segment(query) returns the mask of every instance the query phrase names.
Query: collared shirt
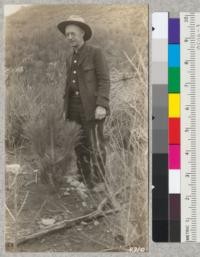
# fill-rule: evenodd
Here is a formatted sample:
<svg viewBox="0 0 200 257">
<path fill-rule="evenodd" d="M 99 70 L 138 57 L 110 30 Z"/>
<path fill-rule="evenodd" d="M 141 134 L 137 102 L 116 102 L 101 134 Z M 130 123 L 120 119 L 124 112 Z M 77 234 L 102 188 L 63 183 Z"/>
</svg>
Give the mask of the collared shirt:
<svg viewBox="0 0 200 257">
<path fill-rule="evenodd" d="M 80 55 L 80 53 L 84 47 L 85 43 L 76 51 L 74 49 L 74 52 L 72 58 L 70 74 L 70 88 L 69 90 L 70 94 L 74 94 L 79 95 L 79 89 L 78 72 L 78 63 Z"/>
</svg>

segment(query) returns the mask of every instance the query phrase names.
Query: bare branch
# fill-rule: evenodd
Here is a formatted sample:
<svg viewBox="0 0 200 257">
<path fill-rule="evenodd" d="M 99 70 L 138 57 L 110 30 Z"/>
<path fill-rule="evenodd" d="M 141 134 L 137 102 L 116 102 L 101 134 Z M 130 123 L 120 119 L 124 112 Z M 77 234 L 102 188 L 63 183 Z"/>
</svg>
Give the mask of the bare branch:
<svg viewBox="0 0 200 257">
<path fill-rule="evenodd" d="M 17 218 L 19 216 L 25 204 L 27 199 L 30 192 L 28 191 L 26 194 L 22 204 L 21 205 L 20 209 L 19 210 L 17 213 Z"/>
</svg>

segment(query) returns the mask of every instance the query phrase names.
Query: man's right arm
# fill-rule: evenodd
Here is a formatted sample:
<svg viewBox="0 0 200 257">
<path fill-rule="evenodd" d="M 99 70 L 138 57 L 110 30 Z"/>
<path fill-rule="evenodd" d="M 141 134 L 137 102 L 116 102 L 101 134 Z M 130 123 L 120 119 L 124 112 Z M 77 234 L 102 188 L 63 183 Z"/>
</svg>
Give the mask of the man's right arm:
<svg viewBox="0 0 200 257">
<path fill-rule="evenodd" d="M 63 119 L 66 120 L 66 116 L 67 100 L 68 100 L 67 97 L 68 91 L 67 93 L 68 89 L 68 85 L 69 69 L 69 62 L 67 57 L 66 59 L 66 74 L 65 85 L 63 97 L 63 112 L 62 116 L 63 114 Z"/>
</svg>

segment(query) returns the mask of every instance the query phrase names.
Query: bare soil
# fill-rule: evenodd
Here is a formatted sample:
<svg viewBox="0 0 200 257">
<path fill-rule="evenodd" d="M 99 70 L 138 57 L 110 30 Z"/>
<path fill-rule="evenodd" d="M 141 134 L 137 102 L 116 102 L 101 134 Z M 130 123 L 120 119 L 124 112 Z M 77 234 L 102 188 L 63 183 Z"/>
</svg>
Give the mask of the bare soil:
<svg viewBox="0 0 200 257">
<path fill-rule="evenodd" d="M 66 181 L 71 175 L 64 177 L 61 186 L 56 193 L 47 185 L 41 183 L 39 177 L 37 177 L 31 164 L 33 160 L 27 153 L 22 155 L 20 162 L 22 168 L 14 184 L 15 174 L 6 172 L 6 203 L 7 207 L 6 216 L 6 251 L 26 252 L 59 251 L 73 252 L 82 251 L 90 252 L 103 251 L 111 249 L 120 249 L 120 244 L 123 243 L 123 238 L 117 237 L 112 228 L 115 218 L 113 213 L 109 218 L 105 217 L 91 220 L 87 222 L 82 222 L 67 229 L 64 228 L 60 230 L 15 246 L 14 244 L 15 240 L 34 233 L 48 227 L 47 225 L 43 224 L 43 220 L 48 219 L 53 220 L 54 223 L 82 216 L 95 210 L 105 196 L 104 192 L 96 193 L 90 190 L 82 191 L 77 187 Z M 16 163 L 16 158 L 12 155 L 7 155 L 7 163 Z M 16 215 L 19 211 L 23 203 L 20 214 Z"/>
</svg>

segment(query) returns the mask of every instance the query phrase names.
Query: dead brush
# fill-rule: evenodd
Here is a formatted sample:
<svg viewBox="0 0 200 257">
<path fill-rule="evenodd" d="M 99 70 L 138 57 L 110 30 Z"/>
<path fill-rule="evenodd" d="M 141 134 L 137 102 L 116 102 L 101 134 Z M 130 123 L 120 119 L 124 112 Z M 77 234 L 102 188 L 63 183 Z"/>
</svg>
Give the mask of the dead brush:
<svg viewBox="0 0 200 257">
<path fill-rule="evenodd" d="M 35 105 L 36 100 L 37 96 L 33 90 L 25 83 L 25 79 L 14 71 L 10 71 L 8 75 L 9 79 L 6 82 L 7 89 L 6 87 L 6 135 L 5 142 L 7 147 L 12 150 L 13 149 L 20 145 L 24 145 L 26 140 L 23 130 L 24 125 L 29 119 L 30 113 L 31 115 L 31 110 L 35 110 L 35 113 L 38 109 L 38 105 Z"/>
<path fill-rule="evenodd" d="M 114 75 L 115 79 L 112 84 L 110 101 L 111 113 L 110 117 L 106 120 L 105 129 L 106 135 L 108 135 L 109 141 L 107 148 L 106 176 L 104 180 L 105 184 L 105 192 L 108 199 L 113 208 L 119 210 L 114 217 L 105 216 L 105 221 L 109 229 L 112 230 L 113 237 L 115 241 L 114 248 L 119 246 L 125 249 L 135 246 L 143 246 L 147 247 L 148 221 L 148 143 L 148 104 L 147 100 L 148 90 L 148 80 L 146 68 L 147 56 L 142 52 L 136 52 L 135 56 L 131 58 L 124 52 L 128 62 L 134 71 L 126 80 L 122 79 L 121 73 L 116 70 Z"/>
<path fill-rule="evenodd" d="M 30 141 L 31 145 L 31 150 L 36 159 L 36 164 L 40 172 L 41 182 L 51 185 L 54 189 L 63 182 L 63 177 L 67 172 L 70 168 L 74 155 L 74 148 L 78 143 L 81 135 L 80 132 L 80 127 L 76 123 L 72 122 L 64 122 L 60 116 L 59 113 L 54 105 L 50 105 L 45 111 L 41 112 L 40 116 L 35 119 L 30 120 L 25 130 L 26 134 Z"/>
</svg>

